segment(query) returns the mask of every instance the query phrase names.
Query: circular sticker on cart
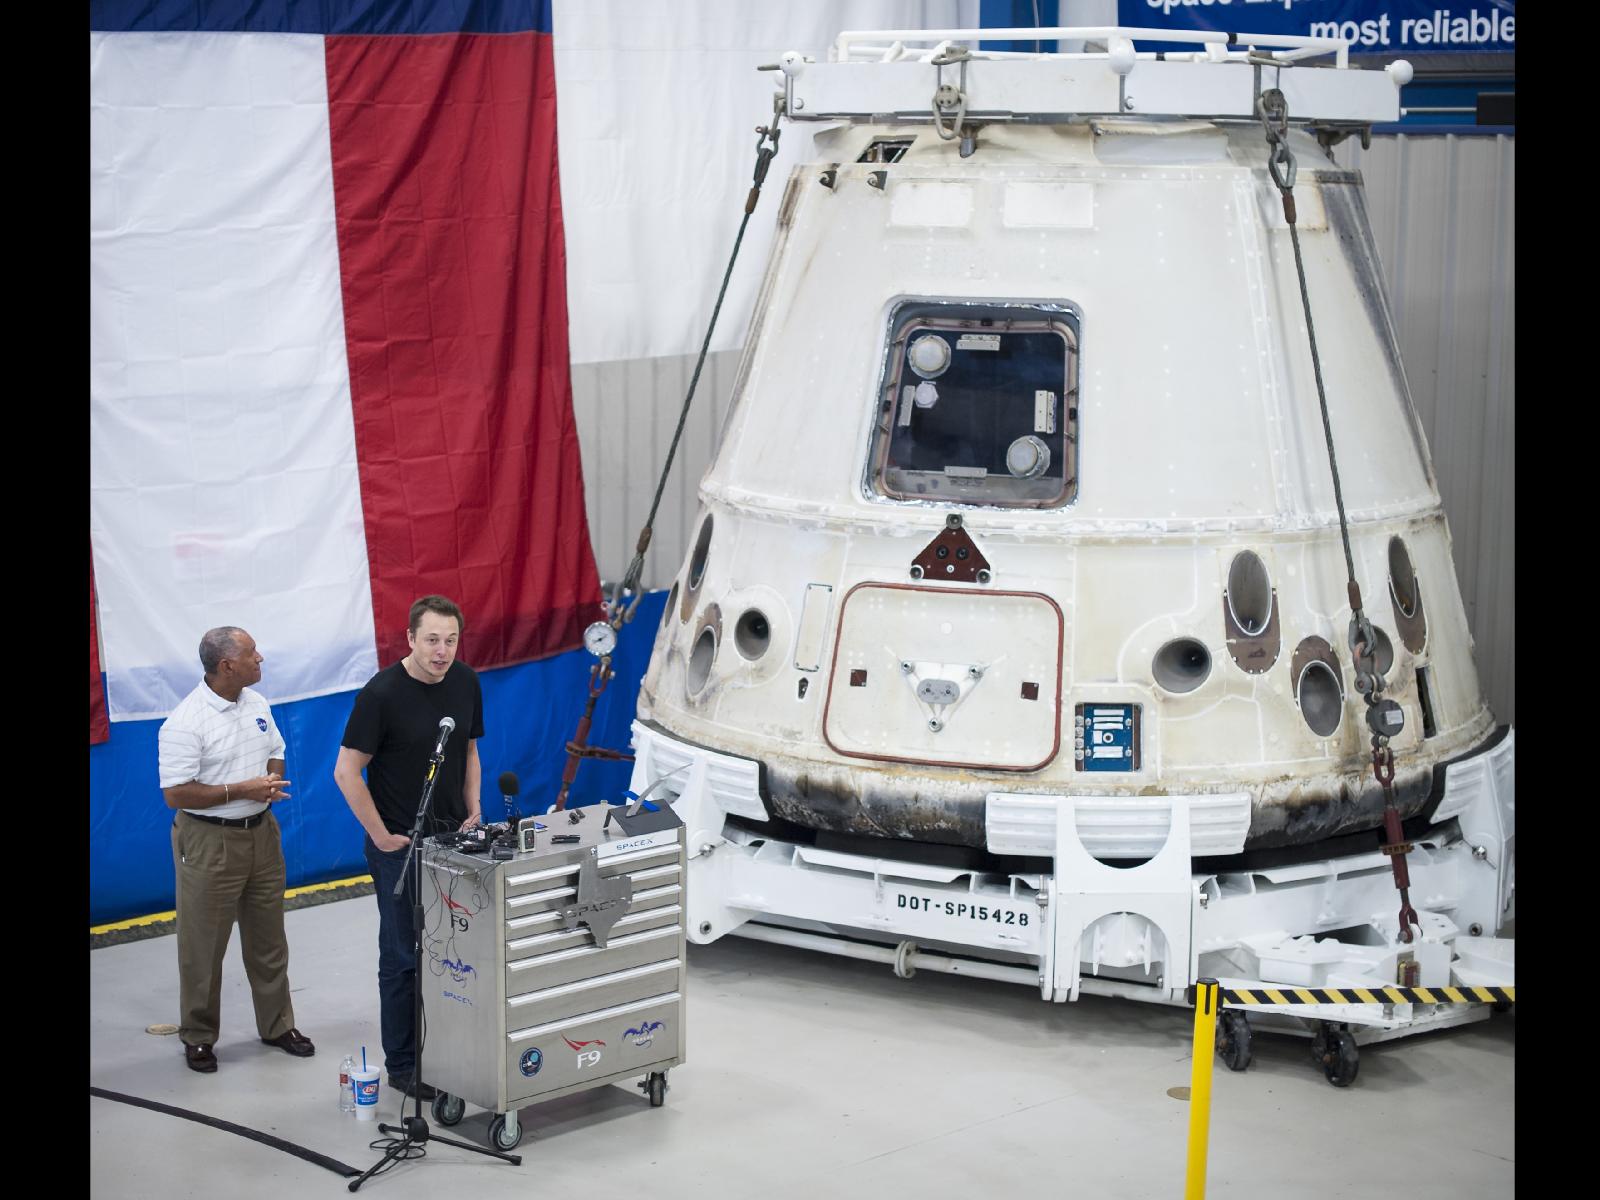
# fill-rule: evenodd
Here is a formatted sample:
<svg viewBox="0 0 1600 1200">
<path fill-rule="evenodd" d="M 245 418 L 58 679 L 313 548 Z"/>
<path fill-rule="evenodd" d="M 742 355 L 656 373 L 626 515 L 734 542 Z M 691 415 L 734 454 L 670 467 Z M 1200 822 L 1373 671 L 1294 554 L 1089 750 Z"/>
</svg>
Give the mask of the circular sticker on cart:
<svg viewBox="0 0 1600 1200">
<path fill-rule="evenodd" d="M 537 1048 L 529 1048 L 520 1056 L 519 1065 L 522 1074 L 527 1077 L 532 1077 L 538 1073 L 542 1065 L 542 1052 Z"/>
</svg>

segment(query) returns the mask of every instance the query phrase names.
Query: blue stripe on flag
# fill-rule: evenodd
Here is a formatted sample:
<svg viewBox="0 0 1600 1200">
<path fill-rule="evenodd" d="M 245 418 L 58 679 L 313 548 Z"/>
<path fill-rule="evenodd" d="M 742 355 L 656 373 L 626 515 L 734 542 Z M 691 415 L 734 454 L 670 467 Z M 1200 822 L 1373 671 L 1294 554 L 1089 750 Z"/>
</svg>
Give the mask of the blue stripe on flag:
<svg viewBox="0 0 1600 1200">
<path fill-rule="evenodd" d="M 552 32 L 552 0 L 360 0 L 98 0 L 90 0 L 90 28 L 92 32 L 210 32 L 368 35 Z"/>
<path fill-rule="evenodd" d="M 174 881 L 169 832 L 174 816 L 161 797 L 157 771 L 157 720 L 114 722 L 109 742 L 90 746 L 90 920 L 99 924 L 173 909 Z M 520 777 L 519 811 L 524 817 L 545 811 L 556 799 L 565 762 L 565 743 L 574 733 L 586 700 L 592 656 L 580 650 L 517 666 L 479 672 L 484 694 L 485 735 L 479 742 L 484 820 L 503 820 L 505 811 L 498 787 L 499 774 L 510 769 Z M 292 782 L 292 798 L 277 807 L 290 887 L 366 873 L 360 828 L 333 781 L 332 772 L 355 692 L 345 692 L 272 707 L 286 744 L 286 773 Z M 626 751 L 639 687 L 665 606 L 666 593 L 653 591 L 641 600 L 634 622 L 623 628 L 613 663 L 616 675 L 596 709 L 590 744 Z M 574 806 L 621 798 L 629 781 L 632 764 L 588 760 L 582 765 L 571 793 Z"/>
</svg>

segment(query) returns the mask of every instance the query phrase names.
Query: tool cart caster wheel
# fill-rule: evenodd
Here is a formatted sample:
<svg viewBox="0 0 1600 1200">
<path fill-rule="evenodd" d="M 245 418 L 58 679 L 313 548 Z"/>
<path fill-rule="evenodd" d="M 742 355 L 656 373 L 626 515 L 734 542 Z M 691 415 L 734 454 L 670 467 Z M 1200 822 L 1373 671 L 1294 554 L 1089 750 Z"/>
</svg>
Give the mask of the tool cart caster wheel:
<svg viewBox="0 0 1600 1200">
<path fill-rule="evenodd" d="M 1245 1013 L 1225 1009 L 1221 1012 L 1216 1033 L 1216 1050 L 1231 1071 L 1244 1071 L 1252 1062 L 1252 1046 L 1251 1031 Z"/>
<path fill-rule="evenodd" d="M 463 1119 L 465 1108 L 465 1099 L 440 1091 L 432 1102 L 432 1114 L 436 1123 L 446 1128 L 457 1124 Z"/>
<path fill-rule="evenodd" d="M 652 1072 L 639 1086 L 646 1092 L 652 1107 L 659 1107 L 663 1105 L 665 1093 L 667 1089 L 665 1072 Z"/>
<path fill-rule="evenodd" d="M 1359 1069 L 1359 1052 L 1353 1035 L 1347 1030 L 1331 1030 L 1325 1037 L 1321 1064 L 1326 1078 L 1334 1087 L 1347 1087 L 1356 1079 Z"/>
<path fill-rule="evenodd" d="M 513 1117 L 509 1130 L 506 1116 L 498 1115 L 491 1120 L 488 1131 L 488 1138 L 491 1145 L 502 1151 L 509 1152 L 519 1145 L 522 1139 L 523 1130 Z"/>
</svg>

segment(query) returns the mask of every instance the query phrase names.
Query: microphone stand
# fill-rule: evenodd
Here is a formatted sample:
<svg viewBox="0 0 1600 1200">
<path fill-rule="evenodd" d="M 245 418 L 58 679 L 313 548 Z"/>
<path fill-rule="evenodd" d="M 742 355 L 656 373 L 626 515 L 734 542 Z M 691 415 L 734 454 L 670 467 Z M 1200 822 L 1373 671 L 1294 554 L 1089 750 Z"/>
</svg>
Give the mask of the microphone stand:
<svg viewBox="0 0 1600 1200">
<path fill-rule="evenodd" d="M 417 1046 L 412 1075 L 414 1108 L 412 1117 L 405 1117 L 402 1099 L 402 1125 L 396 1126 L 379 1123 L 380 1132 L 402 1135 L 384 1153 L 383 1158 L 346 1186 L 353 1193 L 368 1179 L 394 1161 L 411 1159 L 411 1149 L 432 1140 L 520 1165 L 521 1156 L 431 1133 L 422 1113 L 421 1087 L 424 1038 L 421 959 L 424 909 L 421 898 L 420 855 L 423 825 L 427 816 L 438 771 L 444 760 L 443 748 L 446 732 L 431 755 L 410 839 L 407 868 L 396 884 L 392 895 L 399 896 L 409 879 L 412 885 L 414 1038 Z"/>
</svg>

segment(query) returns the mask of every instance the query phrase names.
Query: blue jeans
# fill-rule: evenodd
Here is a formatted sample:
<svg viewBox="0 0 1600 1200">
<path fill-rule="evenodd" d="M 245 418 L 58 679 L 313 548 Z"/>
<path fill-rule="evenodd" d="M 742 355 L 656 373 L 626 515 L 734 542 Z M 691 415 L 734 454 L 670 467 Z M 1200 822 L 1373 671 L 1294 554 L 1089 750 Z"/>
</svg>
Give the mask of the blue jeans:
<svg viewBox="0 0 1600 1200">
<path fill-rule="evenodd" d="M 406 872 L 409 860 L 409 848 L 387 853 L 379 850 L 369 837 L 364 838 L 365 857 L 374 882 L 380 918 L 378 979 L 380 999 L 380 1023 L 386 1070 L 391 1076 L 410 1077 L 415 1071 L 415 997 L 416 966 L 412 906 L 416 891 L 414 877 L 399 896 L 393 895 L 396 884 Z"/>
</svg>

